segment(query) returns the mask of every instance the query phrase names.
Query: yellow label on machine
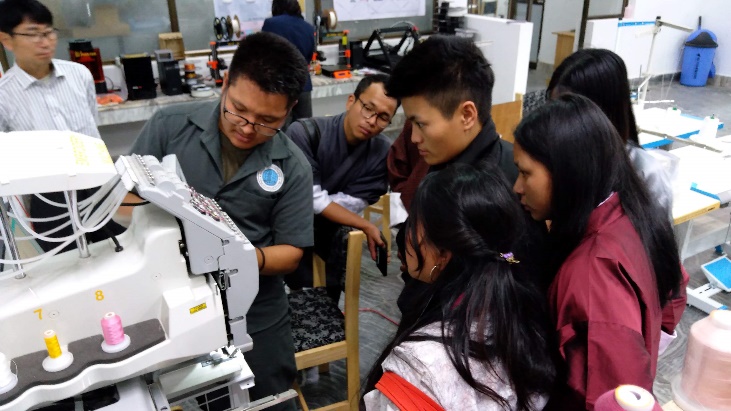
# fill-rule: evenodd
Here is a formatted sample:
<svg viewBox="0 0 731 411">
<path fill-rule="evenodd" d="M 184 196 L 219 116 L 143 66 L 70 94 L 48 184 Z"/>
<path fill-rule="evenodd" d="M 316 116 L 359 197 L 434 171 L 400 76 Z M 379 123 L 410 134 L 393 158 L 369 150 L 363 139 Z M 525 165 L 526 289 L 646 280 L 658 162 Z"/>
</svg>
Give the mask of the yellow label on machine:
<svg viewBox="0 0 731 411">
<path fill-rule="evenodd" d="M 69 136 L 71 143 L 75 160 L 77 165 L 89 166 L 89 160 L 87 155 L 86 148 L 81 140 L 77 136 L 73 134 Z"/>
<path fill-rule="evenodd" d="M 191 315 L 203 310 L 207 308 L 206 302 L 196 306 L 189 309 Z"/>
</svg>

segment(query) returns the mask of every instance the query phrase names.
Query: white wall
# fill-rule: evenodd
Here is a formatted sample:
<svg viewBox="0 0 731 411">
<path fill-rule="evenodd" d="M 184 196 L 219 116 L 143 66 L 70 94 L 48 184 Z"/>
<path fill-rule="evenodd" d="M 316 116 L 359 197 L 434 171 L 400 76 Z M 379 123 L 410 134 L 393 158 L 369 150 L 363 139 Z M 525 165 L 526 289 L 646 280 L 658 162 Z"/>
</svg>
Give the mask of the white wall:
<svg viewBox="0 0 731 411">
<path fill-rule="evenodd" d="M 718 39 L 719 47 L 716 51 L 716 56 L 714 60 L 718 75 L 731 76 L 731 2 L 728 0 L 701 0 L 700 12 L 703 28 L 710 30 L 717 35 Z"/>
<path fill-rule="evenodd" d="M 731 2 L 727 0 L 631 0 L 626 12 L 625 21 L 654 21 L 657 16 L 661 16 L 663 21 L 696 29 L 699 15 L 703 17 L 703 27 L 712 31 L 718 36 L 719 42 L 715 62 L 718 74 L 731 77 Z M 555 53 L 556 37 L 552 32 L 577 29 L 580 23 L 583 0 L 546 0 L 546 8 L 539 60 L 545 63 L 553 64 Z M 619 29 L 619 41 L 617 51 L 625 60 L 632 79 L 640 76 L 640 65 L 645 71 L 652 37 L 650 27 L 628 27 Z M 651 69 L 654 74 L 677 73 L 680 69 L 683 45 L 689 33 L 670 28 L 664 27 L 657 36 Z M 606 47 L 614 42 L 616 32 L 604 24 L 588 21 L 585 41 L 585 45 L 595 47 Z M 587 29 L 591 24 L 598 33 Z M 603 0 L 593 0 L 594 4 Z"/>
<path fill-rule="evenodd" d="M 485 56 L 491 64 L 495 75 L 495 83 L 492 94 L 493 104 L 499 104 L 514 101 L 515 93 L 526 93 L 533 25 L 529 22 L 522 22 L 492 17 L 473 15 L 466 15 L 465 20 L 465 28 L 476 30 L 478 34 L 475 40 Z"/>
<path fill-rule="evenodd" d="M 691 28 L 696 29 L 699 15 L 703 17 L 703 27 L 712 31 L 718 36 L 719 45 L 715 60 L 717 74 L 731 76 L 731 8 L 728 0 L 705 0 L 701 1 L 673 0 L 635 0 L 629 10 L 629 18 L 622 20 L 626 22 L 654 21 L 658 14 L 663 21 Z M 616 51 L 624 60 L 628 68 L 629 78 L 641 78 L 640 66 L 644 72 L 648 63 L 648 58 L 652 37 L 652 26 L 624 27 L 617 29 L 617 19 L 588 21 L 585 45 L 589 47 L 608 48 Z M 680 71 L 683 47 L 689 33 L 664 26 L 657 36 L 651 64 L 651 71 L 656 74 L 676 73 Z"/>
<path fill-rule="evenodd" d="M 542 31 L 541 36 L 541 44 L 538 58 L 540 62 L 547 63 L 553 65 L 554 61 L 557 36 L 551 33 L 561 31 L 578 30 L 581 18 L 581 14 L 583 6 L 583 0 L 546 0 Z M 579 39 L 577 34 L 576 39 Z"/>
<path fill-rule="evenodd" d="M 641 21 L 651 21 L 660 15 L 663 21 L 694 29 L 696 28 L 701 4 L 707 0 L 636 0 L 633 19 Z M 680 72 L 683 44 L 690 33 L 666 27 L 663 27 L 656 37 L 655 49 L 652 58 L 651 71 L 655 74 L 663 74 Z M 647 44 L 648 50 L 652 38 L 651 34 L 637 39 L 635 46 Z M 648 56 L 645 52 L 645 62 Z"/>
</svg>

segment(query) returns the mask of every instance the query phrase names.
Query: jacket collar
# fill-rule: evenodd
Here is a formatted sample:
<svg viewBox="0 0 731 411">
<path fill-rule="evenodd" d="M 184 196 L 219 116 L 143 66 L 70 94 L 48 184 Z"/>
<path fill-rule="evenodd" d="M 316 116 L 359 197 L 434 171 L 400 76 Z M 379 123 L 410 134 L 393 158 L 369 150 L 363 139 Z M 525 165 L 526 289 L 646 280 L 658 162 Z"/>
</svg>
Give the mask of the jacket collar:
<svg viewBox="0 0 731 411">
<path fill-rule="evenodd" d="M 612 193 L 608 198 L 594 209 L 590 215 L 586 231 L 585 237 L 590 236 L 600 231 L 607 226 L 626 215 L 622 207 L 618 193 Z"/>
<path fill-rule="evenodd" d="M 16 71 L 17 79 L 23 89 L 28 89 L 32 85 L 39 80 L 32 76 L 26 72 L 19 66 L 15 64 L 12 69 Z M 61 64 L 57 64 L 55 59 L 52 59 L 51 63 L 51 70 L 49 74 L 50 77 L 65 77 L 67 73 L 65 67 Z"/>
<path fill-rule="evenodd" d="M 429 168 L 429 172 L 438 171 L 445 168 L 451 164 L 460 163 L 465 164 L 476 165 L 481 161 L 488 158 L 496 152 L 495 148 L 499 143 L 499 136 L 496 131 L 492 118 L 489 118 L 480 131 L 470 144 L 457 156 L 451 160 L 445 163 L 432 166 Z"/>
</svg>

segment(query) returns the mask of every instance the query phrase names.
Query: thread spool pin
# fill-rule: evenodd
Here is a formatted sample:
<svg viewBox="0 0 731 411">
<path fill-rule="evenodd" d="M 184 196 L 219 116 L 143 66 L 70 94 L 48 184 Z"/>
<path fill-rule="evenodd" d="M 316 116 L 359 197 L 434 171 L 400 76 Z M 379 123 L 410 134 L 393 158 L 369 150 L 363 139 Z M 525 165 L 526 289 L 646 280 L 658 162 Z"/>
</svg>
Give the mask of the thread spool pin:
<svg viewBox="0 0 731 411">
<path fill-rule="evenodd" d="M 101 324 L 104 340 L 101 344 L 102 350 L 107 353 L 116 353 L 124 350 L 130 345 L 131 341 L 130 337 L 124 333 L 121 318 L 113 312 L 109 312 L 101 319 Z"/>
<path fill-rule="evenodd" d="M 41 366 L 48 372 L 57 372 L 67 368 L 73 363 L 73 354 L 67 351 L 67 347 L 60 346 L 56 333 L 52 330 L 47 330 L 44 334 L 44 338 L 49 356 L 44 359 Z"/>
<path fill-rule="evenodd" d="M 16 385 L 18 380 L 17 375 L 13 373 L 10 366 L 11 362 L 6 357 L 3 353 L 0 353 L 0 394 L 3 394 L 13 389 Z"/>
<path fill-rule="evenodd" d="M 618 404 L 626 411 L 652 411 L 655 405 L 655 399 L 648 391 L 640 387 L 629 385 L 620 385 L 615 391 L 614 397 Z"/>
</svg>

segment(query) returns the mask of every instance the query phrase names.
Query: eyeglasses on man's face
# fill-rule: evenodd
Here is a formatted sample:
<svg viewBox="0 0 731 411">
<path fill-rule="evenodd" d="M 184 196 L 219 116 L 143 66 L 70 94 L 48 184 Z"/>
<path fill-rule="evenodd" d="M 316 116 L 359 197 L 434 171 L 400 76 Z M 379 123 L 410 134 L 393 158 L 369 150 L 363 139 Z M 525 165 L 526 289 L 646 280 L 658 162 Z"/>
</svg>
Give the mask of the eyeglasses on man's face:
<svg viewBox="0 0 731 411">
<path fill-rule="evenodd" d="M 23 33 L 19 32 L 11 32 L 10 34 L 14 36 L 19 36 L 23 37 L 27 39 L 33 43 L 42 43 L 43 39 L 47 39 L 50 41 L 56 41 L 58 38 L 58 29 L 52 27 L 52 29 L 44 31 Z"/>
<path fill-rule="evenodd" d="M 227 99 L 227 95 L 224 95 L 223 102 L 223 115 L 226 120 L 231 123 L 237 126 L 242 128 L 249 124 L 251 124 L 255 132 L 256 132 L 264 136 L 271 137 L 277 134 L 282 129 L 272 127 L 259 123 L 253 122 L 238 114 L 232 112 L 227 109 L 225 102 Z"/>
<path fill-rule="evenodd" d="M 362 116 L 366 119 L 370 119 L 376 116 L 376 123 L 378 127 L 384 128 L 388 126 L 391 122 L 391 116 L 387 113 L 380 113 L 376 112 L 373 108 L 364 103 L 359 97 L 356 97 L 357 101 L 361 103 L 361 108 L 360 112 Z"/>
</svg>

